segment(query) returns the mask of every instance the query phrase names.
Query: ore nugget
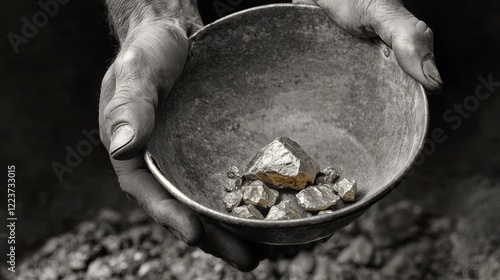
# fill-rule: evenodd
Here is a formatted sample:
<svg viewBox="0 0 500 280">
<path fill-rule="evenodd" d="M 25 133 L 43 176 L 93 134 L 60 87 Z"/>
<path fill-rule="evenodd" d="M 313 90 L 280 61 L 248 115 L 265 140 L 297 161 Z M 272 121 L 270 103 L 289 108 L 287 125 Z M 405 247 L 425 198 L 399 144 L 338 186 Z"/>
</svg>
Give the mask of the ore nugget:
<svg viewBox="0 0 500 280">
<path fill-rule="evenodd" d="M 263 208 L 268 208 L 275 204 L 277 198 L 279 194 L 278 191 L 268 188 L 263 182 L 259 181 L 253 181 L 250 185 L 242 187 L 243 193 L 243 199 L 245 204 L 259 206 Z"/>
<path fill-rule="evenodd" d="M 295 198 L 284 200 L 276 205 L 271 207 L 265 219 L 266 220 L 286 220 L 304 218 L 308 217 L 310 213 L 306 212 L 297 202 Z"/>
<path fill-rule="evenodd" d="M 342 200 L 348 202 L 352 202 L 355 200 L 357 189 L 357 183 L 353 180 L 344 179 L 337 183 L 338 193 L 338 194 Z"/>
<path fill-rule="evenodd" d="M 332 167 L 326 167 L 320 172 L 316 178 L 315 183 L 315 184 L 319 185 L 322 184 L 326 184 L 333 183 L 335 179 L 339 176 L 339 173 Z"/>
<path fill-rule="evenodd" d="M 224 185 L 225 190 L 229 192 L 230 192 L 234 191 L 238 189 L 242 186 L 243 182 L 241 176 L 240 178 L 234 179 L 227 179 L 227 180 Z"/>
<path fill-rule="evenodd" d="M 313 183 L 319 170 L 319 165 L 310 157 L 306 153 L 296 142 L 286 137 L 278 137 L 273 141 L 258 152 L 248 166 L 245 173 L 245 177 L 254 180 L 261 180 L 269 186 L 277 189 L 286 188 L 290 188 L 300 190 Z"/>
<path fill-rule="evenodd" d="M 243 194 L 242 190 L 236 190 L 232 192 L 226 194 L 224 198 L 224 204 L 225 208 L 229 211 L 232 211 L 232 209 L 238 206 L 241 202 L 243 198 Z"/>
<path fill-rule="evenodd" d="M 319 211 L 317 215 L 321 215 L 332 214 L 335 212 L 331 210 L 322 210 L 324 211 Z"/>
<path fill-rule="evenodd" d="M 241 178 L 243 174 L 237 166 L 232 166 L 227 173 L 228 178 L 232 179 L 236 179 Z"/>
<path fill-rule="evenodd" d="M 315 186 L 310 186 L 301 191 L 296 195 L 298 202 L 305 210 L 314 212 L 328 209 L 328 208 L 337 204 L 339 197 L 329 188 L 323 185 Z"/>
<path fill-rule="evenodd" d="M 239 217 L 243 218 L 256 219 L 262 219 L 264 218 L 262 214 L 254 206 L 250 205 L 242 205 L 244 206 L 239 206 L 234 208 L 232 212 L 233 215 Z"/>
</svg>

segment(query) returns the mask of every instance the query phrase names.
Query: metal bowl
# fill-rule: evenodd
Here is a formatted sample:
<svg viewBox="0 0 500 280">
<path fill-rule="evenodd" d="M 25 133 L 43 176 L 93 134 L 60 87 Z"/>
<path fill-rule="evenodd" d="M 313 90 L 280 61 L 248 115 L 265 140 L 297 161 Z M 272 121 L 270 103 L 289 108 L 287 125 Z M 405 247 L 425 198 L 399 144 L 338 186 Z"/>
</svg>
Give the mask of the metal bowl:
<svg viewBox="0 0 500 280">
<path fill-rule="evenodd" d="M 427 100 L 422 86 L 403 72 L 398 65 L 392 52 L 382 42 L 353 37 L 342 30 L 320 8 L 284 4 L 259 7 L 234 14 L 206 26 L 190 38 L 191 47 L 183 73 L 172 90 L 158 106 L 155 132 L 147 146 L 146 160 L 151 171 L 170 193 L 197 213 L 220 227 L 252 241 L 270 244 L 297 244 L 310 242 L 329 236 L 355 220 L 372 205 L 391 191 L 410 167 L 423 144 L 428 121 Z M 309 155 L 323 167 L 332 165 L 338 168 L 342 176 L 357 180 L 359 192 L 356 202 L 342 205 L 332 214 L 294 220 L 274 221 L 244 219 L 232 216 L 223 208 L 224 184 L 227 170 L 233 165 L 244 167 L 259 150 L 278 136 L 287 136 L 299 143 Z"/>
</svg>

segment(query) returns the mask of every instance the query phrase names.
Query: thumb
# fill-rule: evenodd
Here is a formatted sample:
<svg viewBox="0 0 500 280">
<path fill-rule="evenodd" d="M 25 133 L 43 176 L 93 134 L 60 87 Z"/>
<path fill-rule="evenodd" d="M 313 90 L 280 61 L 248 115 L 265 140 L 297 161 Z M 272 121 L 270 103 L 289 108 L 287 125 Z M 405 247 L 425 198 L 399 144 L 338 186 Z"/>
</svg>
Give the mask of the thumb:
<svg viewBox="0 0 500 280">
<path fill-rule="evenodd" d="M 155 113 L 159 98 L 159 92 L 164 93 L 169 91 L 177 78 L 182 71 L 187 53 L 188 44 L 186 35 L 175 28 L 150 28 L 138 36 L 131 45 L 120 53 L 112 66 L 114 71 L 115 79 L 115 90 L 112 97 L 104 109 L 104 115 L 107 126 L 107 133 L 110 137 L 109 152 L 113 159 L 129 159 L 137 155 L 147 142 L 154 128 Z"/>
<path fill-rule="evenodd" d="M 104 109 L 104 115 L 108 124 L 108 132 L 110 136 L 109 153 L 115 159 L 124 159 L 134 157 L 146 143 L 154 127 L 155 112 L 158 101 L 158 93 L 157 88 L 154 82 L 150 77 L 152 74 L 146 58 L 143 52 L 134 48 L 130 48 L 118 57 L 113 66 L 115 71 L 116 81 L 116 86 L 114 94 Z"/>
<path fill-rule="evenodd" d="M 427 91 L 432 93 L 440 91 L 442 87 L 442 81 L 434 60 L 433 47 L 433 32 L 425 23 L 414 16 L 409 11 L 404 8 L 400 1 L 387 0 L 384 5 L 373 4 L 370 10 L 371 16 L 371 25 L 375 33 L 388 45 L 392 48 L 399 65 L 404 71 L 423 85 Z"/>
</svg>

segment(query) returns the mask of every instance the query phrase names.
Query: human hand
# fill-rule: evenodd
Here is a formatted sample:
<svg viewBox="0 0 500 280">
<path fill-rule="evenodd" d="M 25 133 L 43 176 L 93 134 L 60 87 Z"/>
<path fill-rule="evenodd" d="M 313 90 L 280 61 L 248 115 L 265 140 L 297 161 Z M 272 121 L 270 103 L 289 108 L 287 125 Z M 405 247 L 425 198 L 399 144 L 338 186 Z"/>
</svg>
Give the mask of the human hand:
<svg viewBox="0 0 500 280">
<path fill-rule="evenodd" d="M 196 1 L 167 1 L 161 0 L 145 2 L 140 0 L 130 1 L 108 0 L 107 4 L 121 47 L 116 59 L 109 68 L 102 82 L 99 115 L 100 133 L 104 145 L 108 150 L 122 190 L 133 199 L 158 223 L 169 230 L 177 237 L 190 246 L 196 245 L 206 252 L 221 258 L 242 271 L 249 271 L 256 267 L 260 261 L 269 255 L 271 247 L 251 243 L 222 230 L 200 218 L 187 207 L 173 198 L 157 181 L 149 171 L 142 156 L 141 151 L 149 139 L 154 127 L 155 112 L 160 95 L 165 94 L 170 90 L 183 69 L 188 49 L 188 36 L 202 26 L 196 6 Z"/>
<path fill-rule="evenodd" d="M 431 29 L 422 21 L 418 19 L 405 8 L 400 0 L 294 0 L 294 4 L 307 4 L 316 5 L 324 9 L 332 19 L 347 31 L 361 37 L 374 37 L 379 36 L 393 51 L 400 67 L 408 74 L 423 85 L 426 90 L 431 93 L 439 92 L 442 87 L 442 81 L 434 60 L 433 47 L 433 34 Z"/>
</svg>

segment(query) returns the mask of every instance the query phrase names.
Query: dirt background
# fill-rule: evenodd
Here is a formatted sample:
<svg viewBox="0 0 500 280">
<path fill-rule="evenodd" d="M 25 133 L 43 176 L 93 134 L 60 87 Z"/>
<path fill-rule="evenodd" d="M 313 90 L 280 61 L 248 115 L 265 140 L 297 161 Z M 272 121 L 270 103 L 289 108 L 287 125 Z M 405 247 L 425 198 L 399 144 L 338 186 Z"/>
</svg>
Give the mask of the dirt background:
<svg viewBox="0 0 500 280">
<path fill-rule="evenodd" d="M 7 38 L 8 32 L 21 33 L 22 17 L 30 17 L 41 8 L 33 1 L 3 1 L 0 10 L 0 85 L 0 151 L 1 169 L 12 164 L 16 165 L 17 190 L 16 195 L 16 251 L 18 272 L 14 275 L 5 270 L 7 231 L 0 226 L 0 279 L 79 279 L 83 278 L 150 279 L 389 279 L 495 279 L 500 277 L 500 224 L 498 200 L 500 196 L 500 123 L 500 101 L 495 87 L 491 96 L 460 118 L 461 125 L 446 120 L 442 114 L 471 98 L 480 82 L 478 77 L 500 81 L 500 3 L 492 1 L 427 1 L 406 1 L 406 6 L 434 30 L 436 58 L 446 87 L 441 94 L 429 97 L 431 116 L 430 132 L 439 127 L 444 131 L 448 139 L 421 157 L 423 162 L 401 186 L 360 218 L 358 222 L 339 233 L 326 243 L 280 249 L 252 273 L 239 273 L 222 262 L 176 240 L 166 231 L 152 224 L 119 190 L 116 178 L 102 145 L 93 146 L 92 152 L 59 181 L 52 167 L 53 162 L 65 163 L 68 151 L 87 139 L 82 130 L 92 131 L 97 128 L 97 106 L 100 80 L 114 55 L 117 43 L 111 38 L 101 1 L 72 1 L 60 7 L 60 11 L 26 44 L 21 45 L 17 54 L 13 51 Z M 0 221 L 6 221 L 6 171 L 1 171 Z M 199 6 L 206 22 L 219 18 L 212 5 L 217 1 L 205 1 Z M 237 11 L 253 5 L 248 0 L 233 9 Z"/>
</svg>

